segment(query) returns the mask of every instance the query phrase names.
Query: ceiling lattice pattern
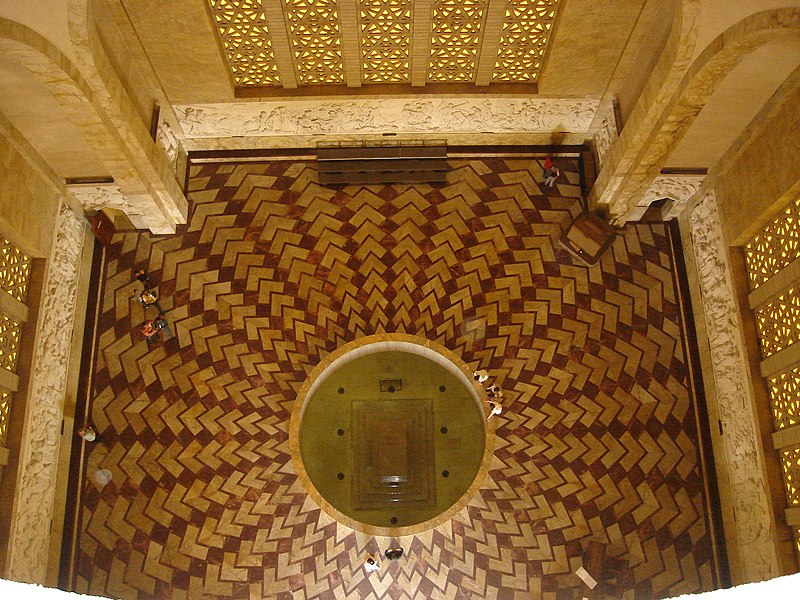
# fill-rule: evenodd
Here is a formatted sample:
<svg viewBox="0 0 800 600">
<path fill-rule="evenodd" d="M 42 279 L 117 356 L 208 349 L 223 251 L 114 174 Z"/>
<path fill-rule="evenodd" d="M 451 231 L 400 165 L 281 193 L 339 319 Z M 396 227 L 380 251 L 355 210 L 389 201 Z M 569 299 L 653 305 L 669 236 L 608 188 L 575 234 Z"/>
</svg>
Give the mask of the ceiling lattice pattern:
<svg viewBox="0 0 800 600">
<path fill-rule="evenodd" d="M 280 84 L 280 79 L 274 57 L 271 38 L 268 25 L 260 0 L 209 0 L 209 4 L 234 82 L 236 86 L 259 86 Z"/>
<path fill-rule="evenodd" d="M 795 368 L 790 371 L 782 372 L 768 379 L 770 397 L 772 401 L 772 407 L 776 430 L 800 424 L 800 368 Z"/>
<path fill-rule="evenodd" d="M 327 84 L 359 85 L 364 84 L 423 82 L 537 82 L 552 33 L 560 0 L 508 0 L 497 9 L 489 10 L 489 0 L 435 0 L 416 4 L 411 0 L 357 0 L 354 11 L 343 10 L 336 0 L 207 0 L 236 87 Z M 477 76 L 479 64 L 484 75 Z"/>
<path fill-rule="evenodd" d="M 479 56 L 485 17 L 486 0 L 434 0 L 430 63 L 427 77 L 431 81 L 452 81 L 456 82 L 473 81 Z"/>
<path fill-rule="evenodd" d="M 8 426 L 10 414 L 10 408 L 11 394 L 1 391 L 0 392 L 0 446 L 4 446 L 6 442 L 8 430 Z"/>
<path fill-rule="evenodd" d="M 413 3 L 409 0 L 360 0 L 360 23 L 363 81 L 371 83 L 401 83 L 409 81 L 410 73 L 410 54 L 411 46 L 410 39 L 412 28 L 412 11 Z"/>
<path fill-rule="evenodd" d="M 4 238 L 0 238 L 0 289 L 4 290 L 21 302 L 25 302 L 26 298 L 31 264 L 31 259 L 25 255 L 10 242 Z"/>
<path fill-rule="evenodd" d="M 506 11 L 503 23 L 499 49 L 493 77 L 494 81 L 536 81 L 540 70 L 550 32 L 554 22 L 558 0 L 542 0 L 534 2 L 527 0 L 509 0 L 506 5 Z"/>
<path fill-rule="evenodd" d="M 341 37 L 338 20 L 338 12 L 336 0 L 285 0 L 285 15 L 289 28 L 289 34 L 299 82 L 305 84 L 315 84 L 344 83 Z"/>
<path fill-rule="evenodd" d="M 4 314 L 0 313 L 0 367 L 8 370 L 14 373 L 16 366 L 20 337 L 20 324 L 14 321 Z"/>
<path fill-rule="evenodd" d="M 800 447 L 787 449 L 781 451 L 781 461 L 783 468 L 788 502 L 790 506 L 796 505 L 800 505 Z"/>
<path fill-rule="evenodd" d="M 793 202 L 768 225 L 744 246 L 744 250 L 749 274 L 751 289 L 757 288 L 797 258 L 800 247 L 800 199 Z"/>
<path fill-rule="evenodd" d="M 800 340 L 800 287 L 793 287 L 788 290 L 755 312 L 756 319 L 763 357 L 766 358 L 784 349 Z"/>
</svg>

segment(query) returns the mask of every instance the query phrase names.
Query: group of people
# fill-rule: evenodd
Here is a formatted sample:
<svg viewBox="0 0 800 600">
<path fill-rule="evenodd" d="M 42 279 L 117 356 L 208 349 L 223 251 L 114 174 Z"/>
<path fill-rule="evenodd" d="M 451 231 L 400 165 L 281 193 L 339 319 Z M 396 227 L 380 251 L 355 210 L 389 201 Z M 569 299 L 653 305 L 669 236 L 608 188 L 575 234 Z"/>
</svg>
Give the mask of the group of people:
<svg viewBox="0 0 800 600">
<path fill-rule="evenodd" d="M 139 331 L 149 345 L 153 344 L 157 340 L 171 339 L 173 335 L 169 328 L 169 324 L 159 303 L 159 297 L 156 291 L 150 287 L 150 278 L 145 269 L 141 269 L 134 273 L 134 277 L 142 285 L 142 289 L 134 288 L 132 296 L 142 305 L 147 317 L 147 309 L 154 307 L 158 312 L 156 319 L 146 319 L 139 327 Z M 98 442 L 101 438 L 93 426 L 87 423 L 76 431 L 77 435 L 87 442 Z"/>
<path fill-rule="evenodd" d="M 502 410 L 502 402 L 504 395 L 500 386 L 495 383 L 485 388 L 487 397 L 485 401 L 489 406 L 489 413 L 486 419 L 490 419 L 492 416 L 501 414 Z M 484 384 L 489 378 L 488 370 L 482 369 L 473 373 L 474 380 L 480 384 Z"/>
<path fill-rule="evenodd" d="M 169 324 L 164 315 L 164 312 L 159 303 L 159 297 L 156 291 L 149 286 L 150 282 L 149 276 L 143 268 L 133 274 L 142 285 L 142 289 L 134 288 L 132 297 L 135 297 L 140 304 L 144 307 L 146 317 L 148 308 L 152 307 L 158 310 L 158 315 L 156 319 L 150 320 L 145 320 L 140 327 L 140 332 L 149 345 L 160 339 L 161 340 L 169 339 L 173 336 L 169 328 Z"/>
</svg>

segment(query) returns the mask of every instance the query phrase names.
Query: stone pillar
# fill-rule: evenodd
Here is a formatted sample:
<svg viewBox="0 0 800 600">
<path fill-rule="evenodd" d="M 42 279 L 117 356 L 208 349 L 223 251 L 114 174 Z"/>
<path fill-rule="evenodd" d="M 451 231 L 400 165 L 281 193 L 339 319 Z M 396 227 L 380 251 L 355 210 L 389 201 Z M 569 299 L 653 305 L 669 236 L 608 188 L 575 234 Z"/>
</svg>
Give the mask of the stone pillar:
<svg viewBox="0 0 800 600">
<path fill-rule="evenodd" d="M 44 584 L 45 580 L 58 467 L 59 442 L 66 395 L 67 374 L 75 313 L 80 258 L 87 227 L 85 222 L 62 200 L 57 218 L 55 232 L 46 271 L 36 332 L 36 338 L 20 454 L 18 475 L 10 531 L 6 577 L 13 580 Z"/>
<path fill-rule="evenodd" d="M 690 211 L 688 220 L 702 301 L 702 309 L 708 341 L 713 380 L 705 382 L 708 405 L 715 405 L 723 432 L 715 449 L 715 461 L 720 492 L 730 567 L 734 584 L 770 579 L 780 574 L 776 545 L 774 516 L 771 511 L 768 486 L 764 476 L 764 457 L 753 401 L 754 397 L 733 285 L 727 248 L 720 223 L 715 195 L 710 193 Z"/>
</svg>

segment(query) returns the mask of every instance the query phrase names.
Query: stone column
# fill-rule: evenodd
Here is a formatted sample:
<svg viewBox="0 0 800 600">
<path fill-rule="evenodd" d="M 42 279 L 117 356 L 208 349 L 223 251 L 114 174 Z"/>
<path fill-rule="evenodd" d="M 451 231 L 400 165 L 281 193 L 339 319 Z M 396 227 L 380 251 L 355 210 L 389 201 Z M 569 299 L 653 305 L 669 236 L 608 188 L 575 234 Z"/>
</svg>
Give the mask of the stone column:
<svg viewBox="0 0 800 600">
<path fill-rule="evenodd" d="M 18 475 L 10 531 L 6 579 L 43 584 L 46 576 L 51 524 L 54 506 L 60 433 L 66 395 L 67 373 L 75 313 L 80 258 L 87 227 L 85 221 L 77 216 L 63 200 L 59 211 L 47 266 L 36 332 L 36 338 L 20 454 Z"/>
<path fill-rule="evenodd" d="M 730 567 L 735 584 L 769 579 L 780 575 L 776 546 L 774 517 L 771 511 L 768 488 L 764 476 L 764 459 L 755 412 L 752 388 L 727 250 L 719 218 L 715 195 L 711 192 L 689 212 L 689 225 L 700 290 L 712 370 L 713 382 L 705 382 L 708 405 L 716 405 L 723 432 L 715 449 L 715 461 L 724 517 Z M 732 506 L 732 510 L 725 510 L 726 499 Z"/>
</svg>

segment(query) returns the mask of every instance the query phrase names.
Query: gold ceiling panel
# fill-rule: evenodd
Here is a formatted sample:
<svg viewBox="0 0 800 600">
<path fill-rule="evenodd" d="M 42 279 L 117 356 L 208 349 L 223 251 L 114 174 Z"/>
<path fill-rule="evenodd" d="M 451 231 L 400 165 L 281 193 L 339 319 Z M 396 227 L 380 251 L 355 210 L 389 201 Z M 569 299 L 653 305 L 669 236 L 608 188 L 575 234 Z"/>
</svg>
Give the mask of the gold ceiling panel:
<svg viewBox="0 0 800 600">
<path fill-rule="evenodd" d="M 559 0 L 510 0 L 489 10 L 489 0 L 433 0 L 415 5 L 414 0 L 349 0 L 340 6 L 338 0 L 207 0 L 236 87 L 285 85 L 342 84 L 349 85 L 420 82 L 476 82 L 479 65 L 482 81 L 505 82 L 535 82 L 539 76 L 548 43 L 552 36 Z M 430 37 L 413 28 L 421 22 L 430 25 Z M 430 15 L 414 15 L 424 7 Z"/>
<path fill-rule="evenodd" d="M 536 81 L 541 68 L 546 48 L 556 15 L 558 0 L 508 0 L 506 4 L 506 14 L 503 22 L 499 49 L 493 77 L 494 81 L 514 82 L 527 81 Z"/>
<path fill-rule="evenodd" d="M 345 78 L 342 58 L 341 39 L 338 21 L 338 9 L 336 0 L 285 0 L 285 19 L 289 27 L 289 36 L 292 47 L 299 84 L 310 84 L 343 83 Z"/>
<path fill-rule="evenodd" d="M 485 16 L 486 0 L 434 0 L 433 7 L 431 53 L 428 75 L 428 81 L 447 82 L 468 82 L 474 80 L 479 55 Z"/>
<path fill-rule="evenodd" d="M 410 57 L 413 1 L 409 0 L 360 0 L 359 14 L 361 41 L 362 71 L 362 82 L 367 83 L 401 83 L 408 82 L 410 77 Z"/>
<path fill-rule="evenodd" d="M 0 289 L 4 290 L 21 302 L 25 302 L 26 298 L 28 282 L 30 274 L 31 259 L 25 255 L 10 242 L 4 238 L 0 238 Z"/>
<path fill-rule="evenodd" d="M 745 256 L 747 263 L 751 289 L 757 288 L 797 258 L 800 250 L 800 199 L 797 199 L 749 242 L 744 247 Z"/>
<path fill-rule="evenodd" d="M 260 0 L 207 0 L 221 41 L 234 82 L 236 86 L 259 86 L 280 84 L 280 80 L 274 56 L 268 25 Z"/>
</svg>

